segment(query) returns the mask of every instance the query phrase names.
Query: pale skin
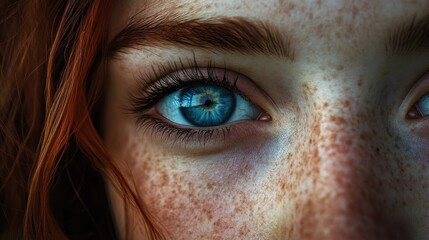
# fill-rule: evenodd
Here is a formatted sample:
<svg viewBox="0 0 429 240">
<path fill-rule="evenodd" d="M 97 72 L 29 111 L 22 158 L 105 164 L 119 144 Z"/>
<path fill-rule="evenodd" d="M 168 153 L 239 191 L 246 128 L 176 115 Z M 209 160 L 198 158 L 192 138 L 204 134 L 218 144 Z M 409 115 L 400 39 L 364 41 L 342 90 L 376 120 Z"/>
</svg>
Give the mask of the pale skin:
<svg viewBox="0 0 429 240">
<path fill-rule="evenodd" d="M 238 16 L 269 23 L 289 37 L 294 59 L 286 59 L 257 53 L 253 54 L 185 47 L 175 45 L 134 48 L 109 61 L 106 101 L 103 122 L 103 133 L 106 145 L 114 159 L 123 166 L 129 181 L 134 182 L 141 199 L 172 239 L 424 239 L 429 235 L 429 137 L 429 118 L 422 117 L 411 119 L 407 117 L 415 104 L 429 89 L 429 76 L 422 77 L 429 69 L 429 49 L 394 55 L 386 54 L 385 41 L 392 28 L 429 14 L 429 2 L 425 0 L 331 0 L 281 1 L 267 0 L 167 1 L 155 4 L 137 0 L 124 0 L 115 6 L 109 31 L 112 38 L 139 9 L 146 7 L 148 12 L 174 11 L 202 18 Z M 192 141 L 176 143 L 173 137 L 157 137 L 156 130 L 138 126 L 134 115 L 124 112 L 124 106 L 130 106 L 128 92 L 135 88 L 138 75 L 165 61 L 194 60 L 205 67 L 209 60 L 215 60 L 217 67 L 226 68 L 247 77 L 264 92 L 256 91 L 247 93 L 250 99 L 268 114 L 269 118 L 231 123 L 241 130 L 232 132 L 221 140 L 207 140 L 206 145 Z M 121 195 L 110 187 L 111 202 L 120 234 L 124 237 L 125 219 Z M 143 239 L 141 224 L 133 214 L 130 239 Z"/>
</svg>

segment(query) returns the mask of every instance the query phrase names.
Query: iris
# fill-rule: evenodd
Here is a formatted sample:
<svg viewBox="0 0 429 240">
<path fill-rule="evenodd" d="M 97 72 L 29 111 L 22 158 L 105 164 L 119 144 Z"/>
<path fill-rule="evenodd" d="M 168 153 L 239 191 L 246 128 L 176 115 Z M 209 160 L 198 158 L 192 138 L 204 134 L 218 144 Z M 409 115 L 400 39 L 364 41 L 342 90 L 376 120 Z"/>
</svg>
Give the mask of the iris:
<svg viewBox="0 0 429 240">
<path fill-rule="evenodd" d="M 225 123 L 231 116 L 236 106 L 236 100 L 234 95 L 231 91 L 221 87 L 213 86 L 202 86 L 198 87 L 194 87 L 183 89 L 180 96 L 180 110 L 184 118 L 192 124 L 199 127 L 207 127 L 220 125 Z"/>
<path fill-rule="evenodd" d="M 429 94 L 427 94 L 423 96 L 416 104 L 417 109 L 422 116 L 426 116 L 429 115 Z"/>
</svg>

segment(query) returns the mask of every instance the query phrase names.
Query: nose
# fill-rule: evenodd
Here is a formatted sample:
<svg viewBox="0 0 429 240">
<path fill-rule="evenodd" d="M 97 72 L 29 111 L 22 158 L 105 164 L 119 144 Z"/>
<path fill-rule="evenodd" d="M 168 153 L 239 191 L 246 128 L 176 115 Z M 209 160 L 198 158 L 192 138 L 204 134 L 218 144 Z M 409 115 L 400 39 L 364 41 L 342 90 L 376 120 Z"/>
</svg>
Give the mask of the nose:
<svg viewBox="0 0 429 240">
<path fill-rule="evenodd" d="M 340 240 L 357 239 L 405 239 L 397 225 L 397 221 L 389 212 L 389 198 L 383 184 L 389 177 L 384 171 L 388 159 L 383 155 L 376 132 L 380 127 L 374 117 L 359 110 L 357 106 L 351 106 L 343 101 L 336 100 L 315 111 L 307 129 L 312 129 L 302 140 L 303 155 L 297 159 L 308 174 L 299 184 L 301 189 L 296 201 L 296 230 L 298 235 L 297 239 Z M 336 108 L 325 106 L 327 105 L 340 106 L 349 105 L 340 111 Z"/>
</svg>

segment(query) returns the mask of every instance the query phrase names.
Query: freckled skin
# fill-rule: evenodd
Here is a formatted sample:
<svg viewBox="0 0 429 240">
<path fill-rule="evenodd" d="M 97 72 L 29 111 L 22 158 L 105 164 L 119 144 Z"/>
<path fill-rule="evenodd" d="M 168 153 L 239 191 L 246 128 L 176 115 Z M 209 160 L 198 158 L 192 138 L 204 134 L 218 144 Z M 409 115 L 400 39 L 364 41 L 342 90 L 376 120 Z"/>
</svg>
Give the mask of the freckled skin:
<svg viewBox="0 0 429 240">
<path fill-rule="evenodd" d="M 404 95 L 390 90 L 389 74 L 383 75 L 386 62 L 384 52 L 384 37 L 391 27 L 429 12 L 429 2 L 425 0 L 293 1 L 224 0 L 220 1 L 186 1 L 174 2 L 175 8 L 167 1 L 149 6 L 158 8 L 190 10 L 197 16 L 207 17 L 223 15 L 248 17 L 270 22 L 291 36 L 296 57 L 293 62 L 277 59 L 269 61 L 277 63 L 264 68 L 255 56 L 235 56 L 228 58 L 231 66 L 238 66 L 278 104 L 278 110 L 267 110 L 273 120 L 268 123 L 254 123 L 257 128 L 264 129 L 249 137 L 238 138 L 234 145 L 226 144 L 216 152 L 206 153 L 201 145 L 202 151 L 185 151 L 153 138 L 148 132 L 138 128 L 132 116 L 124 113 L 120 107 L 127 104 L 127 92 L 135 85 L 133 75 L 142 69 L 150 69 L 148 63 L 156 58 L 147 52 L 132 51 L 121 60 L 114 60 L 109 63 L 109 78 L 103 130 L 106 145 L 114 158 L 129 170 L 128 180 L 135 182 L 139 194 L 151 213 L 164 227 L 171 239 L 317 239 L 321 240 L 360 239 L 426 239 L 429 234 L 429 150 L 429 131 L 405 119 L 407 109 L 400 108 L 397 103 L 403 101 Z M 116 32 L 136 10 L 149 3 L 145 1 L 129 0 L 116 6 L 110 30 Z M 110 196 L 120 232 L 124 234 L 124 215 L 120 195 L 110 187 Z M 135 214 L 130 219 L 135 222 L 130 239 L 143 239 L 141 227 Z M 176 50 L 159 50 L 160 59 Z M 405 61 L 398 57 L 399 67 Z M 250 64 L 238 65 L 246 59 Z M 261 76 L 270 67 L 270 73 Z M 410 89 L 400 89 L 406 93 Z"/>
</svg>

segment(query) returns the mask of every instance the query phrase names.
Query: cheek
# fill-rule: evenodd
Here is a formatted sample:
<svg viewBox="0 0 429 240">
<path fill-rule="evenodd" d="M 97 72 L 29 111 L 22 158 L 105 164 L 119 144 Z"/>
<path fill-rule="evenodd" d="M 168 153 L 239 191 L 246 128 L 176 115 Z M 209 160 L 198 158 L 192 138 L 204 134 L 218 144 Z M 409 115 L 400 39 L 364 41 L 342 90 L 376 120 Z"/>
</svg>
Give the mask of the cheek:
<svg viewBox="0 0 429 240">
<path fill-rule="evenodd" d="M 131 184 L 135 186 L 141 201 L 156 221 L 174 238 L 187 239 L 191 236 L 195 239 L 206 239 L 210 238 L 227 239 L 241 239 L 267 232 L 270 225 L 270 219 L 266 213 L 273 204 L 266 192 L 274 192 L 257 183 L 257 167 L 253 165 L 243 166 L 242 162 L 238 161 L 229 168 L 220 164 L 208 167 L 194 158 L 188 159 L 172 156 L 171 152 L 150 145 L 150 137 L 137 133 L 133 123 L 109 117 L 110 120 L 105 125 L 105 143 L 111 155 L 120 165 L 124 174 Z M 116 218 L 122 235 L 125 231 L 125 219 L 121 194 L 116 194 L 110 187 L 110 193 Z M 132 235 L 138 240 L 141 235 L 143 225 L 139 223 L 137 211 L 130 208 L 131 212 L 130 216 L 133 226 Z M 232 174 L 224 174 L 228 171 Z M 228 162 L 229 158 L 223 161 Z M 251 184 L 250 188 L 247 184 Z"/>
<path fill-rule="evenodd" d="M 411 220 L 415 223 L 407 227 L 417 234 L 424 234 L 422 229 L 429 229 L 429 220 L 428 156 L 425 144 L 418 145 L 410 140 L 395 136 L 374 121 L 370 121 L 373 125 L 351 131 L 336 127 L 326 127 L 322 122 L 336 122 L 331 117 L 320 118 L 314 117 L 314 121 L 307 122 L 289 139 L 277 139 L 277 144 L 257 154 L 259 157 L 249 161 L 250 152 L 238 151 L 228 156 L 216 155 L 218 164 L 206 165 L 207 159 L 188 158 L 173 156 L 171 152 L 152 146 L 149 137 L 135 132 L 135 126 L 119 121 L 110 128 L 106 135 L 106 145 L 116 159 L 130 170 L 129 179 L 134 182 L 139 195 L 153 217 L 175 238 L 187 239 L 191 237 L 195 239 L 276 239 L 276 236 L 310 236 L 309 230 L 314 231 L 319 227 L 324 229 L 339 216 L 348 217 L 354 223 L 362 221 L 362 225 L 367 226 L 371 223 L 375 226 L 379 226 L 388 220 Z M 347 201 L 351 206 L 346 213 L 337 211 L 340 201 Z M 361 126 L 363 125 L 348 119 L 347 125 Z M 316 215 L 324 219 L 324 223 L 314 221 Z M 245 160 L 233 160 L 231 155 L 239 156 Z M 330 155 L 328 149 L 321 148 L 322 143 L 334 153 Z M 334 144 L 339 138 L 342 142 L 351 144 Z M 340 126 L 347 124 L 341 122 L 333 125 Z M 118 221 L 125 222 L 122 217 L 118 217 Z M 140 236 L 136 229 L 135 236 Z"/>
<path fill-rule="evenodd" d="M 185 238 L 191 236 L 197 239 L 217 238 L 228 239 L 240 239 L 249 237 L 258 226 L 257 222 L 264 222 L 263 207 L 264 201 L 255 201 L 261 193 L 253 189 L 243 186 L 244 183 L 236 182 L 235 183 L 213 180 L 213 176 L 204 175 L 197 167 L 193 168 L 185 167 L 180 163 L 181 159 L 166 159 L 149 157 L 144 159 L 142 163 L 133 168 L 135 179 L 142 198 L 155 216 L 174 238 Z"/>
<path fill-rule="evenodd" d="M 404 187 L 400 190 L 410 198 L 425 204 L 421 209 L 427 209 L 427 217 L 429 220 L 429 146 L 429 140 L 427 136 L 429 129 L 420 129 L 418 130 L 410 130 L 404 140 L 406 144 L 402 152 L 408 155 L 407 159 L 403 161 L 396 161 L 396 166 L 399 173 L 408 177 L 395 180 L 404 184 L 399 185 Z"/>
<path fill-rule="evenodd" d="M 396 131 L 386 129 L 386 123 L 379 123 L 369 115 L 364 115 L 366 120 L 370 123 L 365 126 L 351 118 L 339 122 L 328 116 L 323 118 L 313 117 L 314 121 L 309 123 L 302 128 L 307 130 L 294 136 L 295 151 L 283 157 L 282 163 L 277 173 L 276 181 L 279 187 L 279 199 L 284 201 L 284 206 L 293 201 L 295 205 L 292 216 L 296 216 L 290 226 L 295 231 L 292 235 L 300 239 L 308 239 L 316 236 L 325 230 L 334 227 L 338 234 L 344 234 L 339 227 L 349 220 L 350 226 L 355 225 L 364 231 L 385 234 L 389 232 L 395 232 L 395 228 L 404 229 L 412 236 L 422 235 L 428 228 L 428 207 L 429 193 L 428 188 L 427 153 L 426 149 L 415 149 L 411 146 L 409 141 Z M 346 128 L 346 126 L 359 126 L 355 128 Z M 410 220 L 414 224 L 407 224 Z"/>
</svg>

